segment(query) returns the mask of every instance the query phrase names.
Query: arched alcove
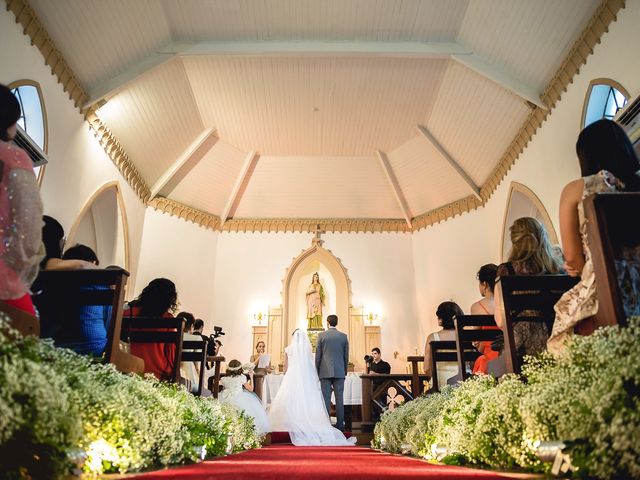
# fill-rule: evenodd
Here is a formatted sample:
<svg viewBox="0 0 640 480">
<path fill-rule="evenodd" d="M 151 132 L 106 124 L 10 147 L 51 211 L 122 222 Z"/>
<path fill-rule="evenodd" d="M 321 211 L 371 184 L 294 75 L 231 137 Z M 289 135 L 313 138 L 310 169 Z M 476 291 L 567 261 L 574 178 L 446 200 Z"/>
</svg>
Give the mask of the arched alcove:
<svg viewBox="0 0 640 480">
<path fill-rule="evenodd" d="M 124 204 L 118 183 L 114 181 L 106 184 L 101 187 L 88 199 L 70 230 L 65 247 L 69 247 L 77 243 L 81 243 L 90 247 L 95 251 L 100 261 L 100 265 L 105 267 L 109 265 L 120 265 L 129 271 L 129 247 L 128 228 Z"/>
<path fill-rule="evenodd" d="M 297 328 L 306 328 L 307 324 L 306 315 L 306 292 L 315 272 L 319 273 L 320 281 L 324 288 L 326 297 L 323 312 L 323 323 L 329 314 L 336 314 L 339 318 L 338 329 L 348 335 L 351 344 L 350 353 L 350 361 L 355 362 L 356 352 L 361 351 L 360 345 L 364 345 L 364 328 L 361 318 L 355 318 L 350 311 L 352 294 L 350 281 L 347 270 L 338 258 L 329 250 L 323 248 L 320 241 L 314 240 L 313 245 L 295 258 L 286 272 L 283 280 L 282 303 L 282 315 L 269 324 L 269 351 L 282 353 L 284 349 L 288 344 L 291 333 Z"/>
<path fill-rule="evenodd" d="M 515 220 L 522 217 L 531 217 L 536 219 L 544 225 L 548 233 L 549 238 L 552 244 L 558 244 L 558 237 L 550 217 L 546 209 L 540 200 L 534 192 L 523 184 L 516 182 L 512 182 L 511 184 L 504 216 L 502 232 L 501 247 L 501 258 L 504 263 L 507 259 L 511 245 L 510 234 L 509 229 Z"/>
<path fill-rule="evenodd" d="M 40 85 L 37 81 L 26 79 L 22 79 L 8 83 L 8 88 L 11 90 L 18 100 L 21 110 L 21 116 L 18 121 L 18 124 L 22 129 L 46 155 L 48 152 L 48 126 L 46 110 L 44 99 Z M 40 186 L 45 171 L 46 164 L 33 168 Z"/>
<path fill-rule="evenodd" d="M 625 106 L 630 97 L 629 92 L 617 81 L 607 78 L 598 78 L 591 81 L 587 90 L 584 101 L 581 119 L 581 129 L 598 120 L 605 118 L 612 120 L 620 109 Z"/>
</svg>

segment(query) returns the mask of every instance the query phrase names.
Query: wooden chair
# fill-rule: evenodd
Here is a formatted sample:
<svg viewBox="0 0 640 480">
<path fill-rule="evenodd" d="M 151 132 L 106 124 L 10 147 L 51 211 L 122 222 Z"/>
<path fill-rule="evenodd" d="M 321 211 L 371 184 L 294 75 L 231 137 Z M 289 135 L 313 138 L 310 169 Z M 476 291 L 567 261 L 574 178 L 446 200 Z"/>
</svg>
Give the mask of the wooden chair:
<svg viewBox="0 0 640 480">
<path fill-rule="evenodd" d="M 125 287 L 130 273 L 123 269 L 97 269 L 68 271 L 45 270 L 40 272 L 32 287 L 34 303 L 40 313 L 40 335 L 47 338 L 52 338 L 56 344 L 64 344 L 70 333 L 79 328 L 80 309 L 85 306 L 111 306 L 104 360 L 108 363 L 112 363 L 121 371 L 125 373 L 133 372 L 142 373 L 144 368 L 142 360 L 121 350 L 119 344 Z"/>
<path fill-rule="evenodd" d="M 132 344 L 139 343 L 145 343 L 149 344 L 158 343 L 175 344 L 174 366 L 170 381 L 177 383 L 181 383 L 180 364 L 180 359 L 182 358 L 183 340 L 183 332 L 185 320 L 183 318 L 147 317 L 138 317 L 124 316 L 122 320 L 121 341 Z"/>
<path fill-rule="evenodd" d="M 182 349 L 181 362 L 193 362 L 199 365 L 198 372 L 199 370 L 198 388 L 195 394 L 197 396 L 202 396 L 204 389 L 204 384 L 206 365 L 207 348 L 209 340 L 204 338 L 200 341 L 194 340 L 183 340 L 182 345 Z"/>
<path fill-rule="evenodd" d="M 24 336 L 32 335 L 36 336 L 40 336 L 40 326 L 38 318 L 12 306 L 0 300 L 0 312 L 4 313 L 9 319 L 10 325 L 18 331 Z"/>
<path fill-rule="evenodd" d="M 467 364 L 475 361 L 480 354 L 473 345 L 474 342 L 493 341 L 503 336 L 502 331 L 498 329 L 493 315 L 462 315 L 460 316 L 454 316 L 454 320 L 456 333 L 456 342 L 458 358 L 458 365 L 463 380 L 465 380 L 470 376 L 466 368 Z M 484 329 L 481 327 L 496 327 L 493 329 Z"/>
<path fill-rule="evenodd" d="M 584 207 L 587 224 L 587 234 L 595 276 L 598 299 L 598 312 L 591 321 L 581 322 L 576 330 L 580 334 L 589 334 L 598 327 L 617 324 L 626 325 L 627 316 L 624 309 L 621 290 L 617 277 L 615 261 L 621 259 L 622 249 L 640 246 L 640 223 L 637 219 L 640 212 L 640 193 L 636 192 L 624 193 L 600 193 L 592 195 L 586 199 Z"/>
<path fill-rule="evenodd" d="M 503 304 L 496 307 L 502 309 L 502 315 L 504 322 L 502 329 L 504 340 L 504 359 L 508 373 L 519 373 L 521 365 L 517 355 L 513 328 L 515 323 L 526 321 L 527 322 L 544 323 L 549 333 L 551 332 L 555 316 L 554 306 L 562 295 L 579 281 L 579 277 L 572 277 L 565 275 L 510 275 L 500 277 L 496 283 L 496 289 L 500 289 Z"/>
<path fill-rule="evenodd" d="M 220 386 L 221 369 L 221 365 L 225 360 L 225 356 L 207 356 L 207 362 L 213 365 L 214 375 L 209 378 L 208 388 L 212 393 L 213 397 L 217 399 L 219 394 Z"/>
<path fill-rule="evenodd" d="M 431 370 L 431 376 L 432 386 L 430 390 L 432 392 L 437 392 L 440 390 L 440 386 L 438 382 L 437 367 L 439 363 L 448 362 L 454 362 L 459 364 L 457 343 L 454 341 L 434 341 L 429 342 L 431 350 L 431 358 L 430 362 Z M 480 354 L 472 347 L 465 351 L 465 358 L 473 359 L 469 361 L 474 361 Z"/>
</svg>

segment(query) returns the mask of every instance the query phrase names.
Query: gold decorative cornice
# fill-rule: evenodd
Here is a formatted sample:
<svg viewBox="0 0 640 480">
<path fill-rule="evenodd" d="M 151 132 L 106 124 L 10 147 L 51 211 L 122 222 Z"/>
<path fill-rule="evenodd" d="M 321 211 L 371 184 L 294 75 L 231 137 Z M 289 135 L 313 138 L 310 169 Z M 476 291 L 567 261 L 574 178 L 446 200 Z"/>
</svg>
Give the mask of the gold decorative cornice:
<svg viewBox="0 0 640 480">
<path fill-rule="evenodd" d="M 147 202 L 147 205 L 157 210 L 180 218 L 211 230 L 219 230 L 220 220 L 218 216 L 190 207 L 170 199 L 162 197 L 154 197 Z"/>
<path fill-rule="evenodd" d="M 33 9 L 26 0 L 6 0 L 6 9 L 14 14 L 16 22 L 23 26 L 23 33 L 30 37 L 32 45 L 36 46 L 42 54 L 45 64 L 50 67 L 52 73 L 57 79 L 76 107 L 80 110 L 89 97 L 77 79 L 73 72 L 52 40 Z"/>
<path fill-rule="evenodd" d="M 329 232 L 404 232 L 417 231 L 482 206 L 491 196 L 557 103 L 604 34 L 616 17 L 619 10 L 625 7 L 625 0 L 603 0 L 540 97 L 549 110 L 530 105 L 531 111 L 517 134 L 480 190 L 481 201 L 473 196 L 465 197 L 414 218 L 410 229 L 404 219 L 230 219 L 220 226 L 220 217 L 194 209 L 175 201 L 158 197 L 150 199 L 150 189 L 118 141 L 92 110 L 85 115 L 104 149 L 132 188 L 143 201 L 154 208 L 210 229 L 232 232 L 315 232 L 318 226 Z M 32 44 L 38 47 L 46 62 L 77 108 L 81 110 L 88 96 L 26 0 L 6 0 L 7 10 L 13 12 L 17 23 L 22 24 L 24 34 L 30 36 Z"/>
<path fill-rule="evenodd" d="M 93 110 L 90 110 L 85 117 L 102 147 L 105 152 L 140 199 L 145 203 L 150 199 L 150 189 L 144 179 L 128 156 L 124 149 L 112 133 L 100 119 Z"/>
</svg>

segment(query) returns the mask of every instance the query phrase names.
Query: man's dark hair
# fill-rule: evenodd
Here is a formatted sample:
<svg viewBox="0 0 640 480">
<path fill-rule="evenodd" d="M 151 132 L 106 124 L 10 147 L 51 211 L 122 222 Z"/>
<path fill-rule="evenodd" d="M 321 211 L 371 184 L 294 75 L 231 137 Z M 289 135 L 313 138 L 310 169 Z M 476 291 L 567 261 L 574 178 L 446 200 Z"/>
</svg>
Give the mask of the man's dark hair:
<svg viewBox="0 0 640 480">
<path fill-rule="evenodd" d="M 456 303 L 451 301 L 447 301 L 440 304 L 437 309 L 436 314 L 437 318 L 441 319 L 442 323 L 443 329 L 448 330 L 455 330 L 455 325 L 453 319 L 454 316 L 459 316 L 464 315 L 463 311 Z"/>
<path fill-rule="evenodd" d="M 184 318 L 185 322 L 184 329 L 185 332 L 189 332 L 192 326 L 195 322 L 195 318 L 193 314 L 189 312 L 183 311 L 184 312 L 179 312 L 176 316 L 176 318 Z"/>
<path fill-rule="evenodd" d="M 0 84 L 0 140 L 7 141 L 9 140 L 7 133 L 7 130 L 17 122 L 21 115 L 20 105 L 16 97 L 7 86 Z"/>
<path fill-rule="evenodd" d="M 64 230 L 61 224 L 54 218 L 47 215 L 43 215 L 42 240 L 45 248 L 46 258 L 62 258 L 62 241 L 64 237 Z"/>
<path fill-rule="evenodd" d="M 62 259 L 69 260 L 82 260 L 99 265 L 99 261 L 95 252 L 89 247 L 85 245 L 81 244 L 76 244 L 65 251 L 63 255 L 62 254 Z"/>
<path fill-rule="evenodd" d="M 338 320 L 338 319 L 337 315 L 329 315 L 327 318 L 327 323 L 332 327 L 333 327 L 337 326 Z"/>
<path fill-rule="evenodd" d="M 380 348 L 376 347 L 374 347 L 373 349 L 372 347 L 372 352 L 377 352 L 375 353 L 381 354 L 381 352 Z"/>
<path fill-rule="evenodd" d="M 197 331 L 202 332 L 202 331 L 204 327 L 204 321 L 201 319 L 195 319 L 193 326 L 194 331 Z"/>
</svg>

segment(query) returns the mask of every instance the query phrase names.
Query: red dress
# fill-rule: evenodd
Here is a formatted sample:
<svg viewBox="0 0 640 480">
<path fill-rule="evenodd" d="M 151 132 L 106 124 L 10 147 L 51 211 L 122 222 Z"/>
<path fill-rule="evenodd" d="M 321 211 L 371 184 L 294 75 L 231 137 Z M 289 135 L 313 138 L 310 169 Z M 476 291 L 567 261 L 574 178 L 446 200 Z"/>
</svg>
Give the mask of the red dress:
<svg viewBox="0 0 640 480">
<path fill-rule="evenodd" d="M 131 354 L 143 359 L 145 366 L 144 373 L 151 373 L 161 380 L 167 380 L 172 379 L 174 370 L 175 361 L 175 345 L 162 343 L 131 343 Z M 132 312 L 128 309 L 124 311 L 123 316 L 127 317 L 131 315 L 134 317 L 141 316 L 139 307 L 134 307 Z M 161 317 L 168 318 L 174 318 L 169 312 L 165 312 Z"/>
<path fill-rule="evenodd" d="M 488 374 L 488 363 L 495 359 L 499 356 L 499 352 L 492 350 L 491 346 L 492 342 L 490 341 L 480 342 L 484 347 L 483 354 L 477 358 L 474 364 L 472 372 L 474 374 Z M 499 330 L 499 327 L 487 326 L 482 326 L 481 329 L 484 330 Z M 479 304 L 485 311 L 488 316 L 490 313 L 484 306 L 480 301 Z"/>
</svg>

